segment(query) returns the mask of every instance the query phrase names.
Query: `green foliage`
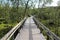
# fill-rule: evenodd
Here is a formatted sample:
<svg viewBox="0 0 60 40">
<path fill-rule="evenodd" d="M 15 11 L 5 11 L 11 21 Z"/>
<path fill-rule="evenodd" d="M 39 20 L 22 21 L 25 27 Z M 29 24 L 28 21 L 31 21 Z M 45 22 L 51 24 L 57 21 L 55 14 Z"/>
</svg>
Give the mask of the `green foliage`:
<svg viewBox="0 0 60 40">
<path fill-rule="evenodd" d="M 6 0 L 7 2 L 0 0 L 0 38 L 6 34 L 10 29 L 11 31 L 11 27 L 12 29 L 14 25 L 15 27 L 15 23 L 16 24 L 22 20 L 25 16 L 30 15 L 36 15 L 37 18 L 45 25 L 49 28 L 52 29 L 50 28 L 60 27 L 60 20 L 59 22 L 60 18 L 60 7 L 56 7 L 46 8 L 35 8 L 35 1 L 37 4 L 36 0 L 34 0 L 34 2 L 33 4 L 33 0 Z M 42 6 L 44 6 L 49 3 L 50 4 L 52 0 L 37 0 L 39 1 L 38 4 L 39 6 L 41 2 L 42 4 L 43 2 Z M 55 31 L 55 29 L 52 30 Z M 60 33 L 59 32 L 59 34 L 60 34 Z"/>
<path fill-rule="evenodd" d="M 4 7 L 1 3 L 0 6 L 0 39 L 2 37 L 9 31 L 19 22 L 26 16 L 24 16 L 25 12 L 24 14 L 24 8 L 20 7 L 18 9 L 13 6 L 14 7 L 10 7 L 7 2 L 5 5 L 4 3 Z"/>
<path fill-rule="evenodd" d="M 40 11 L 36 16 L 40 21 L 41 22 L 46 26 L 53 32 L 57 35 L 60 36 L 60 31 L 59 33 L 60 25 L 60 8 L 59 10 L 60 7 L 52 7 L 48 8 L 41 8 Z"/>
<path fill-rule="evenodd" d="M 6 34 L 13 26 L 9 24 L 0 24 L 0 38 Z"/>
</svg>

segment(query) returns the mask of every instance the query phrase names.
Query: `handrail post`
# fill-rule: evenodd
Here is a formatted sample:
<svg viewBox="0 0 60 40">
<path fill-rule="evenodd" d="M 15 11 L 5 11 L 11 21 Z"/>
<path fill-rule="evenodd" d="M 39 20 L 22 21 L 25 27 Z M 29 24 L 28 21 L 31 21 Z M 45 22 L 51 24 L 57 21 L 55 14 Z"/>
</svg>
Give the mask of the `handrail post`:
<svg viewBox="0 0 60 40">
<path fill-rule="evenodd" d="M 14 37 L 14 35 L 13 35 L 11 40 L 12 40 L 16 39 Z"/>
<path fill-rule="evenodd" d="M 51 34 L 50 35 L 48 31 L 46 35 L 47 35 L 47 40 L 54 40 L 53 36 Z"/>
<path fill-rule="evenodd" d="M 38 26 L 41 31 L 42 32 L 44 30 L 46 32 L 46 35 L 47 35 L 47 40 L 60 40 L 60 38 L 55 34 L 49 30 L 46 26 L 39 22 L 38 20 L 37 21 L 35 17 L 33 18 L 35 22 Z M 41 29 L 41 28 L 43 28 Z M 44 29 L 42 30 L 42 29 Z"/>
<path fill-rule="evenodd" d="M 14 34 L 13 37 L 14 35 L 14 39 L 15 39 L 18 33 L 18 29 Z"/>
<path fill-rule="evenodd" d="M 14 38 L 15 40 L 14 35 L 9 39 L 7 40 L 14 40 Z"/>
<path fill-rule="evenodd" d="M 47 40 L 54 40 L 52 36 L 47 35 Z"/>
<path fill-rule="evenodd" d="M 50 40 L 49 36 L 47 34 L 47 40 Z"/>
<path fill-rule="evenodd" d="M 0 39 L 3 40 L 11 40 L 9 39 L 14 40 L 19 32 L 19 31 L 22 27 L 22 26 L 26 20 L 28 18 L 26 17 L 20 22 L 13 28 L 5 35 L 3 35 L 5 36 Z"/>
<path fill-rule="evenodd" d="M 43 29 L 41 28 L 40 27 L 41 32 L 39 33 L 43 33 Z"/>
</svg>

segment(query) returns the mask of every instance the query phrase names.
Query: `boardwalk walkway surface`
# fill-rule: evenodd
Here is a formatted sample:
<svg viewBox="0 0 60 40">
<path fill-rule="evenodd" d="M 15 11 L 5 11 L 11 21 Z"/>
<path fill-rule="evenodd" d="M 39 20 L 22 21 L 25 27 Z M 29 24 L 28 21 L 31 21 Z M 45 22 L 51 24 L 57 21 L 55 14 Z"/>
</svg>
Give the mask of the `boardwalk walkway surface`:
<svg viewBox="0 0 60 40">
<path fill-rule="evenodd" d="M 32 18 L 33 17 L 29 17 L 24 24 L 23 27 L 18 34 L 15 39 L 16 40 L 46 40 L 42 33 L 40 33 L 40 31 L 37 27 L 37 26 L 34 22 Z"/>
</svg>

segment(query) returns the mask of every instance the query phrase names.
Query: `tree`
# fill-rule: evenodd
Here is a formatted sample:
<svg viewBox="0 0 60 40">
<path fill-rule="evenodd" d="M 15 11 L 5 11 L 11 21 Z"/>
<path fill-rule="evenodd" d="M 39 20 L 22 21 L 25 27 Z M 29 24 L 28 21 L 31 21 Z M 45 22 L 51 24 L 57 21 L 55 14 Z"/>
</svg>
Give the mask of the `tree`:
<svg viewBox="0 0 60 40">
<path fill-rule="evenodd" d="M 58 4 L 59 7 L 60 5 L 60 0 L 59 0 L 57 4 Z"/>
</svg>

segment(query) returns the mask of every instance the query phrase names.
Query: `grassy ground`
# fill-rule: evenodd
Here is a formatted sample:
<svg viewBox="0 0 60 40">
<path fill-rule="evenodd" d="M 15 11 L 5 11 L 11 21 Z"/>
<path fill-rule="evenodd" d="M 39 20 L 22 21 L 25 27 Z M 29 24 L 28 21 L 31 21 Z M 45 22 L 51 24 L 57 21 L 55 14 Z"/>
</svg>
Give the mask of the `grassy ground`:
<svg viewBox="0 0 60 40">
<path fill-rule="evenodd" d="M 0 24 L 0 38 L 2 38 L 10 29 L 11 31 L 11 27 L 12 28 L 18 23 L 13 23 L 15 24 Z"/>
</svg>

